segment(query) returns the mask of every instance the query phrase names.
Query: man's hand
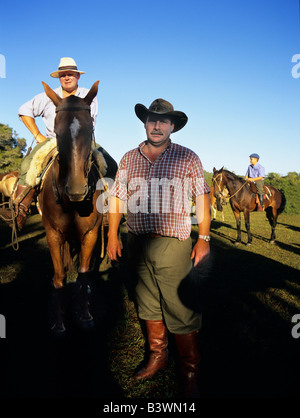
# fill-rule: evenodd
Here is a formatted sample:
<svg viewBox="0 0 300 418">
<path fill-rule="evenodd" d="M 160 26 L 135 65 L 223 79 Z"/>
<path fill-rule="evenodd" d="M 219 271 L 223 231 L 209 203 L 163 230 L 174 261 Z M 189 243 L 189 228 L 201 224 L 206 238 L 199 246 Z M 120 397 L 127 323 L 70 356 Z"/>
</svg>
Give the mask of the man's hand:
<svg viewBox="0 0 300 418">
<path fill-rule="evenodd" d="M 121 200 L 111 195 L 109 206 L 109 225 L 107 249 L 107 254 L 112 261 L 117 261 L 119 256 L 120 258 L 122 254 L 121 248 L 121 244 L 118 238 L 118 230 L 122 216 L 124 207 L 124 201 Z"/>
<path fill-rule="evenodd" d="M 44 142 L 47 138 L 43 135 L 40 133 L 37 134 L 35 138 L 37 143 Z"/>
<path fill-rule="evenodd" d="M 119 256 L 120 258 L 122 255 L 121 244 L 117 236 L 114 235 L 113 237 L 110 237 L 109 236 L 106 251 L 107 249 L 107 254 L 112 261 L 117 261 Z"/>
<path fill-rule="evenodd" d="M 210 252 L 210 247 L 209 242 L 207 242 L 202 239 L 198 239 L 198 240 L 194 246 L 190 257 L 193 261 L 194 258 L 194 267 L 200 262 L 205 260 L 209 256 Z"/>
</svg>

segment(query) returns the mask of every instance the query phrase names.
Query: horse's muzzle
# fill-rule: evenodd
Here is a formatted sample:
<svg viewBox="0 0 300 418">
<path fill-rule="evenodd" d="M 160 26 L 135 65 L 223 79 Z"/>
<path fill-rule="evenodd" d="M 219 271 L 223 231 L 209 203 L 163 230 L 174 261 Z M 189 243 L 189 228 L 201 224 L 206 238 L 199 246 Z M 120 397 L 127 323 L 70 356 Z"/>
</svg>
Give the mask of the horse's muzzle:
<svg viewBox="0 0 300 418">
<path fill-rule="evenodd" d="M 85 185 L 80 185 L 72 186 L 66 185 L 66 194 L 71 202 L 78 202 L 83 201 L 88 193 L 88 184 L 83 184 Z"/>
</svg>

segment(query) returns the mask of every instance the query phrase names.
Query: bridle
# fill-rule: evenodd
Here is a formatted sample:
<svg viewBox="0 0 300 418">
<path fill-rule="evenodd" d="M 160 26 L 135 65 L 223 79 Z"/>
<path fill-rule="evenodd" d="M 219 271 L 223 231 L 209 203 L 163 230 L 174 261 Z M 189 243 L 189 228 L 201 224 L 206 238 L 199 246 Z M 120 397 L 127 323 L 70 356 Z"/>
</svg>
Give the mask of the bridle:
<svg viewBox="0 0 300 418">
<path fill-rule="evenodd" d="M 90 106 L 86 104 L 83 104 L 79 106 L 74 105 L 70 106 L 64 104 L 62 105 L 58 105 L 55 110 L 56 114 L 57 113 L 61 111 L 78 111 L 85 110 L 90 112 Z M 84 166 L 84 174 L 85 178 L 88 178 L 88 176 L 91 170 L 92 164 L 92 158 L 93 152 L 92 145 L 88 156 Z M 61 202 L 62 199 L 59 193 L 58 188 L 55 177 L 54 166 L 53 164 L 52 173 L 52 182 L 53 188 L 57 203 Z M 95 142 L 94 131 L 94 129 L 92 133 L 91 143 Z M 89 193 L 88 191 L 87 196 L 90 195 L 91 191 L 91 185 L 89 188 Z M 59 164 L 59 158 L 58 160 L 59 155 L 58 154 L 55 158 L 58 162 Z"/>
<path fill-rule="evenodd" d="M 74 105 L 70 106 L 66 105 L 58 105 L 55 110 L 56 114 L 57 113 L 61 111 L 73 111 L 86 110 L 90 111 L 90 106 L 86 104 L 79 106 Z"/>
<path fill-rule="evenodd" d="M 217 185 L 218 189 L 219 189 L 217 193 L 220 193 L 223 197 L 223 191 L 221 189 L 219 184 L 222 182 L 223 178 L 222 173 L 220 173 L 215 177 L 212 178 L 213 182 Z M 225 198 L 230 199 L 236 195 L 247 183 L 246 181 L 245 183 L 243 183 L 241 187 L 232 195 L 227 196 L 227 197 Z M 221 180 L 218 184 L 216 180 L 219 176 L 220 176 L 221 176 Z"/>
<path fill-rule="evenodd" d="M 221 193 L 221 195 L 223 191 L 221 189 L 220 185 L 223 179 L 222 173 L 219 173 L 216 177 L 212 177 L 214 178 L 212 179 L 215 184 L 217 185 L 218 189 L 218 193 Z M 219 183 L 216 180 L 220 175 L 221 179 Z"/>
</svg>

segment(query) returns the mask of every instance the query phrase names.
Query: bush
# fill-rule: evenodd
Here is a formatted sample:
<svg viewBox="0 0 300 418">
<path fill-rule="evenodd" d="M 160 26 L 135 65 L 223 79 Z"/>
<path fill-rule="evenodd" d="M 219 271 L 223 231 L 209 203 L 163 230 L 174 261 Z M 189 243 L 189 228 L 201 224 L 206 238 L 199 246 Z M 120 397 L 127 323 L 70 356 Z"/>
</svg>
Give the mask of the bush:
<svg viewBox="0 0 300 418">
<path fill-rule="evenodd" d="M 26 145 L 26 140 L 22 138 L 21 140 L 13 129 L 6 125 L 0 123 L 0 173 L 11 172 L 19 169 L 22 161 L 23 155 L 25 151 Z"/>
</svg>

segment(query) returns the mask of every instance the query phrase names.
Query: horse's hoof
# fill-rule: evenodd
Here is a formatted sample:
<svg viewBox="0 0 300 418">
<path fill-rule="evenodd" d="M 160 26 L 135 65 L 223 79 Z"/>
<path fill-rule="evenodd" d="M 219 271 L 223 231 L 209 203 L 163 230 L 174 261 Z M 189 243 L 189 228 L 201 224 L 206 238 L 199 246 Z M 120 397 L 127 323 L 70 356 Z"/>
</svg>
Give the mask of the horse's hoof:
<svg viewBox="0 0 300 418">
<path fill-rule="evenodd" d="M 237 246 L 239 246 L 241 242 L 239 241 L 235 241 L 234 245 Z"/>
<path fill-rule="evenodd" d="M 59 338 L 64 336 L 66 333 L 66 329 L 63 323 L 55 323 L 52 327 L 51 329 L 52 333 L 54 336 Z"/>
<path fill-rule="evenodd" d="M 91 315 L 87 318 L 80 317 L 79 320 L 80 327 L 85 330 L 90 329 L 94 327 L 94 321 L 92 316 Z"/>
<path fill-rule="evenodd" d="M 249 242 L 248 241 L 247 246 L 251 246 L 252 244 L 253 243 Z"/>
<path fill-rule="evenodd" d="M 275 240 L 272 240 L 271 239 L 270 244 L 274 245 L 275 244 Z"/>
</svg>

